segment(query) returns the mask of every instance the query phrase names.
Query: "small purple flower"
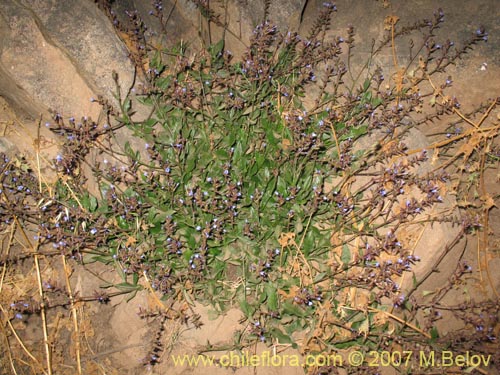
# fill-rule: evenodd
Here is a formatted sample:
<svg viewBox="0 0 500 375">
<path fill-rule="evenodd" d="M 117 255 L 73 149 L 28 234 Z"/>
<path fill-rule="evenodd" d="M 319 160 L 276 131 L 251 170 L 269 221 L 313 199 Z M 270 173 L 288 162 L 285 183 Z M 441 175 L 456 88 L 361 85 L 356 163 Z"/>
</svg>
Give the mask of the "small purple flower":
<svg viewBox="0 0 500 375">
<path fill-rule="evenodd" d="M 323 6 L 329 9 L 332 9 L 334 11 L 338 10 L 337 9 L 336 5 L 331 2 L 325 2 L 324 1 Z"/>
</svg>

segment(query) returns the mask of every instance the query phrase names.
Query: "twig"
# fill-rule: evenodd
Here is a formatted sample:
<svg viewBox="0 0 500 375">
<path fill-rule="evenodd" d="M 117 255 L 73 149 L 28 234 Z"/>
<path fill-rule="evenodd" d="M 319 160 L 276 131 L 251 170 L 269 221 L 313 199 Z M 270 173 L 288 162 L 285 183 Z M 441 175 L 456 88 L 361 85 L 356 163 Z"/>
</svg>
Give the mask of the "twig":
<svg viewBox="0 0 500 375">
<path fill-rule="evenodd" d="M 142 347 L 146 346 L 146 344 L 144 343 L 135 343 L 137 344 L 132 344 L 117 348 L 98 353 L 88 357 L 83 357 L 82 360 L 84 362 L 98 359 L 98 358 L 126 350 L 128 349 Z"/>
<path fill-rule="evenodd" d="M 46 360 L 48 375 L 52 375 L 51 358 L 51 354 L 48 337 L 48 333 L 45 308 L 43 287 L 42 286 L 42 280 L 39 261 L 38 250 L 39 244 L 39 240 L 37 240 L 34 246 L 28 238 L 17 217 L 18 216 L 14 216 L 14 220 L 19 228 L 21 233 L 29 247 L 32 251 L 34 259 L 35 267 L 37 275 L 37 281 L 40 300 L 40 312 L 42 320 L 42 325 L 44 340 L 44 344 L 46 355 Z M 40 234 L 39 232 L 37 238 L 39 238 Z"/>
<path fill-rule="evenodd" d="M 14 364 L 13 360 L 9 341 L 8 337 L 4 332 L 4 338 L 7 343 L 7 351 L 9 359 L 9 363 L 11 367 L 14 374 L 17 375 L 17 371 Z M 12 225 L 8 243 L 6 249 L 6 258 L 8 257 L 12 243 L 15 231 L 14 229 L 15 227 L 16 226 Z M 6 262 L 3 266 L 2 273 L 0 279 L 0 294 L 1 294 L 3 287 L 3 283 L 7 269 L 7 265 Z M 1 326 L 3 333 L 3 323 Z M 5 314 L 4 312 L 4 316 L 8 316 Z M 3 309 L 2 307 L 2 311 L 4 311 Z"/>
<path fill-rule="evenodd" d="M 432 336 L 426 332 L 412 324 L 405 320 L 387 311 L 380 310 L 376 308 L 370 307 L 369 306 L 369 310 L 375 312 L 382 313 L 395 320 L 407 326 L 417 332 L 430 339 L 432 338 Z"/>
<path fill-rule="evenodd" d="M 14 237 L 15 231 L 15 227 L 16 226 L 12 225 L 8 243 L 6 249 L 5 259 L 7 259 L 9 255 L 11 246 L 12 245 L 12 241 Z M 0 294 L 1 294 L 3 287 L 3 283 L 7 269 L 7 263 L 6 261 L 3 265 L 2 274 L 0 278 Z"/>
<path fill-rule="evenodd" d="M 483 229 L 482 238 L 478 233 L 478 239 L 477 243 L 478 247 L 478 267 L 481 280 L 482 278 L 482 273 L 480 257 L 481 247 L 481 241 L 483 246 L 484 252 L 484 266 L 489 283 L 493 291 L 497 298 L 500 298 L 500 296 L 496 288 L 491 275 L 488 258 L 489 258 L 488 242 L 489 220 L 489 211 L 492 207 L 485 202 L 482 215 L 483 215 Z M 486 158 L 484 151 L 481 155 L 480 166 L 480 189 L 482 194 L 482 198 L 486 199 L 488 195 L 486 189 L 484 181 L 484 174 Z M 484 115 L 483 117 L 482 122 L 484 119 Z M 483 150 L 486 148 L 485 146 Z"/>
<path fill-rule="evenodd" d="M 42 285 L 42 281 L 40 269 L 39 258 L 35 253 L 34 257 L 35 265 L 37 276 L 38 287 L 40 299 L 40 303 L 42 323 L 46 356 L 46 360 L 48 375 L 52 375 L 51 360 L 51 351 L 49 345 L 47 324 L 45 306 L 44 299 L 44 295 Z M 36 243 L 36 248 L 38 248 L 38 240 Z"/>
<path fill-rule="evenodd" d="M 38 233 L 36 242 L 34 246 L 32 245 L 18 219 L 16 215 L 14 218 L 22 234 L 30 248 L 33 254 L 37 278 L 38 288 L 40 300 L 40 304 L 45 351 L 46 353 L 46 360 L 48 375 L 52 375 L 51 357 L 51 353 L 49 345 L 48 333 L 43 289 L 42 284 L 42 278 L 40 268 L 38 252 L 39 244 L 39 239 L 40 233 Z M 40 162 L 39 156 L 40 154 L 40 130 L 42 118 L 41 114 L 37 129 L 37 142 L 35 142 L 36 147 L 37 167 L 39 185 L 40 193 L 42 190 Z"/>
<path fill-rule="evenodd" d="M 426 147 L 415 149 L 410 150 L 406 152 L 407 155 L 411 155 L 417 153 L 419 153 L 425 150 L 430 150 L 439 148 L 446 145 L 454 142 L 463 138 L 465 138 L 474 133 L 481 132 L 481 133 L 496 130 L 497 132 L 500 128 L 500 126 L 491 126 L 493 127 L 482 128 L 478 129 L 474 128 L 467 131 L 454 137 L 452 137 L 442 141 L 434 143 Z"/>
<path fill-rule="evenodd" d="M 37 170 L 38 176 L 39 190 L 41 193 L 42 189 L 41 169 L 40 162 L 40 145 L 41 141 L 40 132 L 42 119 L 42 115 L 40 115 L 40 118 L 38 123 L 37 132 L 37 138 L 35 143 L 36 145 L 36 150 Z"/>
<path fill-rule="evenodd" d="M 165 306 L 157 296 L 152 287 L 148 277 L 146 271 L 143 271 L 143 275 L 145 279 L 146 285 L 147 290 L 149 291 L 153 298 L 153 299 L 160 309 L 166 313 L 167 313 L 172 309 L 169 307 Z"/>
<path fill-rule="evenodd" d="M 69 277 L 71 272 L 68 268 L 66 260 L 65 255 L 61 255 L 61 258 L 63 266 L 64 272 L 67 291 L 70 302 L 70 306 L 73 319 L 73 323 L 75 335 L 75 351 L 77 366 L 78 374 L 82 374 L 81 362 L 80 345 L 80 337 L 78 321 L 77 312 L 70 282 Z"/>
<path fill-rule="evenodd" d="M 463 228 L 455 237 L 450 244 L 446 245 L 444 250 L 439 257 L 432 268 L 426 272 L 422 279 L 415 283 L 414 287 L 406 294 L 408 299 L 418 288 L 418 287 L 428 279 L 432 273 L 436 272 L 437 268 L 443 260 L 447 254 L 449 254 L 450 250 L 454 248 L 461 238 L 463 237 L 464 233 Z"/>
</svg>

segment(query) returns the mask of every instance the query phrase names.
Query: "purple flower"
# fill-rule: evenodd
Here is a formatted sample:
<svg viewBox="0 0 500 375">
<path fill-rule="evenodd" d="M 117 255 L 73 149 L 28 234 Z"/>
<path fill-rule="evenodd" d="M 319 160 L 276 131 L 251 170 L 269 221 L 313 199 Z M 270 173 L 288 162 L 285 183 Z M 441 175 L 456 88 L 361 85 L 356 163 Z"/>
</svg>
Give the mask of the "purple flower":
<svg viewBox="0 0 500 375">
<path fill-rule="evenodd" d="M 332 9 L 334 11 L 338 10 L 337 9 L 336 5 L 331 2 L 325 2 L 324 1 L 323 6 L 329 9 Z"/>
</svg>

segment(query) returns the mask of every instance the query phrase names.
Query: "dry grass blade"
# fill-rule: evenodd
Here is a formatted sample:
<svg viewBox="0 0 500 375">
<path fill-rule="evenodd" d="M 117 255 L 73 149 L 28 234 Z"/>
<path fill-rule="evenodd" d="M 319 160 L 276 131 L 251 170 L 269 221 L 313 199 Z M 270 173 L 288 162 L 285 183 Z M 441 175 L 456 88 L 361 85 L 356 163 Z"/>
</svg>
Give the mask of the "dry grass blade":
<svg viewBox="0 0 500 375">
<path fill-rule="evenodd" d="M 42 279 L 38 251 L 39 241 L 37 240 L 34 245 L 31 242 L 28 237 L 17 216 L 15 216 L 14 221 L 19 229 L 25 241 L 33 255 L 35 266 L 37 281 L 38 292 L 40 300 L 40 312 L 42 320 L 42 326 L 44 341 L 45 355 L 47 370 L 47 375 L 52 375 L 52 370 L 51 351 L 50 347 L 46 316 L 46 307 L 44 301 L 44 293 L 42 283 Z"/>
<path fill-rule="evenodd" d="M 70 301 L 71 315 L 72 313 L 74 331 L 75 343 L 75 352 L 77 367 L 78 374 L 82 374 L 81 360 L 80 345 L 80 335 L 78 321 L 78 317 L 76 308 L 73 294 L 70 282 L 71 271 L 68 266 L 64 255 L 61 255 L 61 259 L 63 266 L 67 292 Z"/>
</svg>

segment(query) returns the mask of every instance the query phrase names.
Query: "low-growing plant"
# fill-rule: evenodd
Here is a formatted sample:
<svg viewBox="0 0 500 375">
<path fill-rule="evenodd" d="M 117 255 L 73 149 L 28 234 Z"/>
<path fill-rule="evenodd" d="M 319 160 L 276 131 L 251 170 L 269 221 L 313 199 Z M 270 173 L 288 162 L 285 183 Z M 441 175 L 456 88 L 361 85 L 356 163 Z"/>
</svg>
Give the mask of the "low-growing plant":
<svg viewBox="0 0 500 375">
<path fill-rule="evenodd" d="M 402 274 L 411 272 L 419 258 L 413 254 L 412 245 L 402 239 L 405 226 L 422 221 L 450 222 L 459 227 L 457 239 L 482 225 L 474 216 L 427 215 L 441 206 L 450 176 L 445 167 L 423 173 L 420 168 L 433 150 L 411 153 L 403 138 L 418 124 L 409 117 L 432 104 L 434 108 L 419 124 L 460 109 L 458 101 L 443 94 L 452 79 L 435 84 L 434 78 L 475 44 L 488 36 L 481 27 L 460 49 L 451 42 L 437 43 L 434 34 L 444 20 L 441 9 L 432 18 L 398 30 L 392 22 L 387 38 L 373 48 L 373 56 L 394 44 L 395 37 L 421 30 L 423 39 L 410 64 L 389 80 L 380 67 L 350 75 L 349 57 L 355 40 L 352 27 L 344 36 L 331 37 L 327 32 L 336 7 L 327 2 L 307 39 L 291 32 L 283 34 L 267 20 L 256 28 L 246 53 L 236 62 L 222 41 L 190 57 L 186 44 L 170 49 L 150 49 L 144 39 L 144 26 L 136 13 L 131 16 L 150 67 L 144 70 L 144 85 L 137 92 L 137 100 L 150 110 L 148 116 L 137 121 L 132 98 L 123 94 L 116 75 L 118 108 L 98 97 L 109 120 L 103 124 L 87 119 L 65 119 L 56 113 L 48 126 L 64 138 L 62 150 L 53 163 L 61 178 L 48 195 L 25 164 L 2 158 L 2 227 L 18 219 L 35 226 L 37 246 L 53 246 L 53 251 L 83 262 L 98 261 L 115 265 L 124 281 L 114 287 L 132 293 L 147 285 L 165 300 L 210 303 L 219 314 L 236 305 L 241 309 L 247 328 L 236 335 L 240 347 L 259 341 L 298 345 L 306 352 L 326 352 L 358 345 L 372 350 L 387 342 L 438 340 L 438 335 L 432 326 L 422 328 L 396 316 L 392 309 L 411 314 L 414 302 L 398 284 Z M 171 310 L 176 317 L 198 324 L 197 317 L 182 306 Z M 130 141 L 120 145 L 115 135 L 124 126 L 134 134 Z M 90 195 L 85 167 L 92 172 L 100 194 Z M 357 140 L 369 137 L 372 147 L 361 148 Z M 155 351 L 145 361 L 154 364 L 160 359 Z M 103 292 L 95 296 L 100 302 L 108 301 L 109 296 Z M 461 263 L 457 278 L 470 270 Z M 455 131 L 456 141 L 467 140 L 467 136 Z M 425 90 L 424 82 L 440 87 Z M 88 156 L 97 150 L 95 162 Z"/>
</svg>

